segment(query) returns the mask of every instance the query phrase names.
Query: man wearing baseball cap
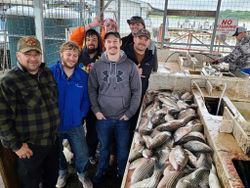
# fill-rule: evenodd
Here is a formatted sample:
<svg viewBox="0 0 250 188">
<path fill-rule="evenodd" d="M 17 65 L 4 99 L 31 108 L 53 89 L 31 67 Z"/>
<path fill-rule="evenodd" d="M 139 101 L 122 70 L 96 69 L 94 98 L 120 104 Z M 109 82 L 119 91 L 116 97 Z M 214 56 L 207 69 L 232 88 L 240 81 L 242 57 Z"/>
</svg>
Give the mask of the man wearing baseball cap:
<svg viewBox="0 0 250 188">
<path fill-rule="evenodd" d="M 137 64 L 137 69 L 140 75 L 142 84 L 142 90 L 141 101 L 148 87 L 149 83 L 149 79 L 153 69 L 154 65 L 154 57 L 153 55 L 148 48 L 150 44 L 151 40 L 151 35 L 149 31 L 145 29 L 141 29 L 136 33 L 134 34 L 133 41 L 128 47 L 124 49 L 124 51 L 128 57 L 130 59 L 135 62 L 136 66 Z M 140 108 L 139 108 L 137 112 L 131 119 L 131 124 L 130 128 L 131 136 L 130 143 L 132 140 L 133 132 L 136 126 L 137 119 L 139 114 Z"/>
<path fill-rule="evenodd" d="M 126 51 L 126 48 L 128 48 L 130 44 L 134 42 L 133 39 L 134 36 L 139 30 L 147 28 L 146 27 L 145 23 L 142 17 L 138 16 L 132 16 L 131 18 L 127 20 L 127 22 L 129 25 L 131 32 L 130 34 L 122 38 L 122 44 L 121 49 L 125 51 Z M 157 72 L 158 66 L 157 49 L 155 44 L 151 39 L 150 45 L 148 47 L 149 51 L 154 55 L 154 64 L 153 71 L 156 72 Z"/>
<path fill-rule="evenodd" d="M 108 169 L 108 165 L 110 150 L 110 146 L 113 142 L 112 138 L 114 138 L 116 146 L 117 166 L 117 173 L 120 184 L 124 173 L 129 152 L 129 124 L 129 120 L 136 112 L 140 104 L 141 90 L 141 81 L 136 66 L 120 48 L 122 44 L 120 34 L 117 32 L 112 31 L 105 34 L 104 43 L 106 51 L 102 55 L 99 61 L 95 63 L 89 75 L 88 85 L 92 111 L 95 113 L 97 120 L 96 125 L 96 129 L 100 144 L 100 156 L 95 175 L 93 179 L 95 186 L 102 187 L 105 180 L 105 174 Z"/>
<path fill-rule="evenodd" d="M 219 63 L 224 62 L 229 64 L 229 68 L 231 72 L 235 73 L 236 76 L 240 76 L 244 75 L 244 73 L 250 74 L 250 52 L 249 47 L 250 49 L 250 37 L 247 35 L 246 28 L 239 26 L 237 27 L 236 28 L 234 34 L 231 36 L 235 36 L 237 41 L 237 44 L 232 52 L 228 55 L 220 59 L 218 59 L 212 62 L 212 63 L 216 64 Z"/>
<path fill-rule="evenodd" d="M 42 61 L 42 51 L 40 43 L 34 36 L 28 36 L 20 39 L 17 44 L 17 49 L 16 56 L 18 61 L 17 66 L 10 71 L 1 79 L 0 84 L 0 139 L 3 146 L 10 149 L 16 154 L 17 160 L 17 165 L 16 170 L 21 188 L 31 188 L 38 187 L 41 182 L 44 188 L 54 188 L 56 183 L 58 171 L 59 158 L 57 134 L 57 129 L 60 120 L 59 115 L 56 83 L 49 69 L 45 67 Z"/>
</svg>

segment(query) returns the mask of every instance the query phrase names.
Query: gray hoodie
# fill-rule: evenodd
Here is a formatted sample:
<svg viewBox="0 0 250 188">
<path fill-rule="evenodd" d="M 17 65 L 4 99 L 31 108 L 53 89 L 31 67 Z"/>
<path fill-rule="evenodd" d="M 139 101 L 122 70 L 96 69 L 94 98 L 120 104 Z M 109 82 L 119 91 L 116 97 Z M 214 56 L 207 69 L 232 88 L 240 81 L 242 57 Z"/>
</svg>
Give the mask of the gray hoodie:
<svg viewBox="0 0 250 188">
<path fill-rule="evenodd" d="M 88 85 L 89 89 L 89 94 L 93 112 L 95 113 L 102 112 L 105 117 L 113 119 L 118 119 L 125 114 L 130 119 L 136 112 L 140 104 L 141 94 L 141 80 L 138 71 L 137 71 L 135 63 L 128 59 L 124 52 L 121 50 L 121 55 L 118 62 L 112 62 L 107 59 L 106 53 L 103 53 L 100 60 L 95 63 L 90 73 Z"/>
</svg>

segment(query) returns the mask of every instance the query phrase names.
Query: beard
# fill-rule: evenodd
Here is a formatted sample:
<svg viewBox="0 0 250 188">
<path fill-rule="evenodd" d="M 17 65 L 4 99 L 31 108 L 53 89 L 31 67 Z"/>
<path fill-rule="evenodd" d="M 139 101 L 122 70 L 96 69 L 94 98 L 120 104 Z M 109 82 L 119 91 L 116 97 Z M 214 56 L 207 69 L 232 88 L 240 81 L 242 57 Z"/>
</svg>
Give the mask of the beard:
<svg viewBox="0 0 250 188">
<path fill-rule="evenodd" d="M 98 51 L 98 48 L 87 48 L 87 52 L 90 54 L 94 53 Z"/>
<path fill-rule="evenodd" d="M 65 60 L 62 60 L 62 66 L 67 68 L 70 69 L 74 69 L 76 65 L 76 63 L 71 63 L 73 64 L 65 62 Z"/>
<path fill-rule="evenodd" d="M 146 48 L 146 46 L 144 45 L 137 45 L 139 46 L 135 46 L 134 48 L 139 51 L 144 52 L 145 52 Z"/>
</svg>

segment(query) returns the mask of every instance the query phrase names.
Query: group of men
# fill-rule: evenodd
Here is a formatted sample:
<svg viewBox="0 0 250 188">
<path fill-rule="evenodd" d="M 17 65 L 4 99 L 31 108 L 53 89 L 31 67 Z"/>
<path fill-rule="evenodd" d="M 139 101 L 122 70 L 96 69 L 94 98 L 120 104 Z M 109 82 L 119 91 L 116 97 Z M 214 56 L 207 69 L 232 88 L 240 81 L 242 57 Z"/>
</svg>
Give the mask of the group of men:
<svg viewBox="0 0 250 188">
<path fill-rule="evenodd" d="M 111 29 L 106 32 L 102 40 L 100 34 L 93 29 L 88 29 L 85 33 L 83 49 L 76 43 L 70 40 L 60 46 L 60 60 L 48 69 L 42 61 L 42 51 L 40 43 L 36 38 L 30 36 L 21 38 L 18 42 L 16 56 L 18 61 L 17 66 L 6 74 L 0 82 L 0 138 L 3 145 L 17 154 L 17 172 L 21 188 L 38 188 L 41 184 L 43 188 L 64 187 L 68 176 L 66 159 L 63 153 L 62 139 L 68 139 L 74 155 L 74 163 L 78 177 L 84 188 L 89 188 L 93 187 L 92 183 L 86 175 L 88 160 L 94 158 L 98 142 L 100 142 L 100 155 L 93 181 L 96 185 L 101 185 L 108 167 L 109 156 L 114 137 L 117 162 L 117 175 L 121 179 L 124 173 L 131 141 L 131 133 L 135 126 L 131 128 L 132 119 L 136 116 L 142 98 L 148 86 L 148 82 L 151 72 L 157 70 L 157 64 L 156 47 L 150 43 L 150 32 L 146 30 L 144 21 L 141 17 L 133 16 L 128 21 L 132 33 L 127 37 L 121 38 L 120 33 Z M 86 119 L 87 134 L 85 138 L 85 131 L 82 125 Z"/>
<path fill-rule="evenodd" d="M 17 155 L 17 172 L 21 188 L 38 188 L 41 184 L 43 188 L 64 187 L 68 178 L 67 164 L 63 151 L 62 140 L 68 139 L 74 155 L 74 163 L 78 177 L 84 188 L 90 188 L 94 186 L 86 174 L 89 159 L 93 165 L 96 161 L 96 148 L 100 141 L 100 154 L 95 175 L 92 180 L 97 185 L 102 184 L 107 170 L 111 147 L 115 139 L 115 152 L 117 160 L 117 174 L 120 179 L 123 177 L 133 133 L 138 116 L 140 103 L 147 89 L 152 71 L 157 71 L 158 65 L 155 45 L 151 41 L 151 34 L 145 27 L 144 20 L 138 16 L 134 16 L 127 20 L 132 33 L 122 39 L 117 29 L 117 25 L 111 20 L 106 21 L 107 29 L 102 37 L 95 29 L 89 27 L 84 33 L 82 47 L 75 41 L 67 41 L 60 46 L 60 60 L 48 69 L 42 61 L 42 51 L 40 43 L 36 38 L 30 36 L 21 38 L 18 42 L 16 56 L 18 61 L 17 66 L 10 71 L 1 79 L 0 86 L 0 139 L 3 146 L 12 150 Z M 234 71 L 239 69 L 247 72 L 250 67 L 249 39 L 244 28 L 238 27 L 234 34 L 239 42 L 234 51 L 226 57 L 212 62 L 217 63 L 224 61 L 230 63 L 230 70 Z M 85 120 L 87 133 L 85 138 L 85 130 L 82 126 Z M 111 29 L 112 23 L 115 29 Z"/>
</svg>

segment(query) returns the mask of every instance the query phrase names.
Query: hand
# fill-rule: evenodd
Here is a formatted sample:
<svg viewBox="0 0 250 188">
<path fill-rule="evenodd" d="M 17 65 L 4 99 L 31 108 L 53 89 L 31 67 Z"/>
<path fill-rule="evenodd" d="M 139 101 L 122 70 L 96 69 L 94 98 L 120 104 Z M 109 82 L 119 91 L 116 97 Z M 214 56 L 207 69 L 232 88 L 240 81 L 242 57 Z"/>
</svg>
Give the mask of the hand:
<svg viewBox="0 0 250 188">
<path fill-rule="evenodd" d="M 128 121 L 130 119 L 125 115 L 124 115 L 119 119 L 121 120 Z"/>
<path fill-rule="evenodd" d="M 99 16 L 96 16 L 90 24 L 92 29 L 92 27 L 95 27 L 100 26 L 101 25 L 101 21 Z"/>
<path fill-rule="evenodd" d="M 33 153 L 31 149 L 30 149 L 27 143 L 23 143 L 21 148 L 18 150 L 14 152 L 18 155 L 18 157 L 21 159 L 29 158 L 28 159 L 33 155 Z"/>
<path fill-rule="evenodd" d="M 144 78 L 146 77 L 142 74 L 143 72 L 142 68 L 140 68 L 140 65 L 137 65 L 137 70 L 140 76 L 140 77 Z"/>
<path fill-rule="evenodd" d="M 105 116 L 100 112 L 98 112 L 95 114 L 97 119 L 100 120 L 106 120 Z"/>
<path fill-rule="evenodd" d="M 220 63 L 219 59 L 212 61 L 211 64 L 219 64 Z"/>
</svg>

